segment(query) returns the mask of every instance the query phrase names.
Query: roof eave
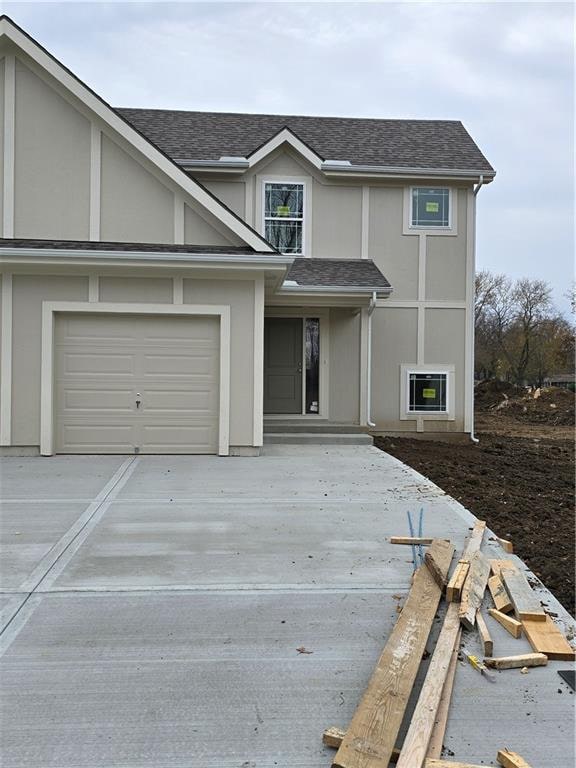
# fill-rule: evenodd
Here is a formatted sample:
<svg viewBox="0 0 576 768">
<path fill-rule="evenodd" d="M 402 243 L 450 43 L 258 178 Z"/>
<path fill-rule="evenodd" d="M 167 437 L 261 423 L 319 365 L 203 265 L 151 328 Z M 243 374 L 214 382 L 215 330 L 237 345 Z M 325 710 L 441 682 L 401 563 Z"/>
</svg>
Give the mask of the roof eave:
<svg viewBox="0 0 576 768">
<path fill-rule="evenodd" d="M 456 169 L 416 167 L 412 168 L 388 166 L 358 165 L 332 165 L 324 162 L 321 167 L 321 171 L 328 176 L 348 176 L 352 175 L 371 176 L 383 178 L 405 178 L 409 179 L 422 178 L 434 178 L 439 177 L 447 179 L 467 180 L 477 182 L 482 177 L 484 184 L 490 183 L 496 175 L 496 171 L 492 170 Z"/>
<path fill-rule="evenodd" d="M 330 294 L 353 295 L 360 295 L 364 296 L 376 293 L 383 297 L 389 296 L 393 290 L 391 286 L 344 286 L 296 285 L 283 285 L 278 293 L 291 294 Z"/>
</svg>

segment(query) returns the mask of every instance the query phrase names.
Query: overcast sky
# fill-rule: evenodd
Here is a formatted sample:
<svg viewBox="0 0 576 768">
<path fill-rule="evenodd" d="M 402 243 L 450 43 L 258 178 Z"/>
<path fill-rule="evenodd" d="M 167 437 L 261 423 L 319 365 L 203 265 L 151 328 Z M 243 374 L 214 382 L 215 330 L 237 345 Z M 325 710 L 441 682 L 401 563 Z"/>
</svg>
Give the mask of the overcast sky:
<svg viewBox="0 0 576 768">
<path fill-rule="evenodd" d="M 569 304 L 563 296 L 573 280 L 574 236 L 574 10 L 571 3 L 535 2 L 499 2 L 308 3 L 3 3 L 1 8 L 113 106 L 373 117 L 461 119 L 498 173 L 495 182 L 481 190 L 478 200 L 478 267 L 511 275 L 543 278 L 553 284 L 555 304 L 566 312 Z"/>
</svg>

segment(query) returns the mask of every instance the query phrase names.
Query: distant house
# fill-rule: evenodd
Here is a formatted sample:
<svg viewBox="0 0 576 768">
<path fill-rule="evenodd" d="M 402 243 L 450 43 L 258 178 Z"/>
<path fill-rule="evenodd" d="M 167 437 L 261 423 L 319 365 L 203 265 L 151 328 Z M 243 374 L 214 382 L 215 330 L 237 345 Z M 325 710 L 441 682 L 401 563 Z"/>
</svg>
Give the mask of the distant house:
<svg viewBox="0 0 576 768">
<path fill-rule="evenodd" d="M 473 311 L 476 192 L 496 174 L 459 121 L 381 120 L 112 108 L 5 15 L 0 21 L 0 121 L 4 128 L 0 157 L 2 242 L 0 444 L 4 453 L 256 453 L 263 443 L 264 429 L 353 427 L 379 433 L 470 433 L 473 428 Z"/>
<path fill-rule="evenodd" d="M 568 389 L 575 392 L 576 386 L 576 377 L 574 373 L 569 373 L 567 374 L 559 374 L 551 375 L 544 379 L 544 387 L 556 387 Z"/>
</svg>

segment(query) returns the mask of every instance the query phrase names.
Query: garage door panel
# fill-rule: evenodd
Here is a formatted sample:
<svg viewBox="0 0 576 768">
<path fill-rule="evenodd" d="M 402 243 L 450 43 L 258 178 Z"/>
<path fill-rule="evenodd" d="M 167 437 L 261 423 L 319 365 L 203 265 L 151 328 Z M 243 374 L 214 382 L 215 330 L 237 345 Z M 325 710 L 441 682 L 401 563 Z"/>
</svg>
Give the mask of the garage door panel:
<svg viewBox="0 0 576 768">
<path fill-rule="evenodd" d="M 81 452 L 86 453 L 134 453 L 135 426 L 131 424 L 122 424 L 88 423 L 84 421 L 80 423 L 70 423 L 63 425 L 59 430 L 59 440 L 60 452 L 69 453 Z"/>
<path fill-rule="evenodd" d="M 121 389 L 111 386 L 106 389 L 95 389 L 93 380 L 86 388 L 64 388 L 62 392 L 63 401 L 62 406 L 68 413 L 79 412 L 107 412 L 124 413 L 131 416 L 134 409 L 134 393 L 132 389 Z"/>
<path fill-rule="evenodd" d="M 73 453 L 172 453 L 216 453 L 218 446 L 219 381 L 219 319 L 215 317 L 178 316 L 96 315 L 78 316 L 58 316 L 56 328 L 55 395 L 57 451 Z"/>
<path fill-rule="evenodd" d="M 216 361 L 214 354 L 195 354 L 187 353 L 177 354 L 166 352 L 165 353 L 145 354 L 143 358 L 144 368 L 143 372 L 144 376 L 163 376 L 173 378 L 180 376 L 204 376 L 214 380 L 216 371 Z"/>
</svg>

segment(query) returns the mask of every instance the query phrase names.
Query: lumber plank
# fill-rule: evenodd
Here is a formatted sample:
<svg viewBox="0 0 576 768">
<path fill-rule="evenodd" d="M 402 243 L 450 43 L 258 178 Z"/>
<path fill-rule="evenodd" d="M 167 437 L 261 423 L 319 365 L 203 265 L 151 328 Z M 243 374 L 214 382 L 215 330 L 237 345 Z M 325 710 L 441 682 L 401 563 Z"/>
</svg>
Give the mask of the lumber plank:
<svg viewBox="0 0 576 768">
<path fill-rule="evenodd" d="M 470 560 L 470 566 L 467 578 L 462 591 L 462 595 L 459 612 L 460 620 L 463 626 L 470 630 L 474 629 L 476 619 L 476 615 L 482 602 L 490 571 L 490 566 L 488 561 L 481 551 L 477 551 L 472 556 Z"/>
<path fill-rule="evenodd" d="M 513 604 L 517 617 L 521 620 L 526 618 L 537 621 L 545 621 L 546 615 L 535 593 L 530 586 L 525 576 L 517 569 L 513 569 L 501 568 L 501 578 Z"/>
<path fill-rule="evenodd" d="M 502 582 L 499 575 L 493 575 L 488 580 L 488 587 L 495 605 L 496 609 L 503 613 L 509 613 L 513 611 L 513 606 Z"/>
<path fill-rule="evenodd" d="M 493 642 L 487 626 L 480 610 L 478 610 L 476 617 L 476 623 L 482 644 L 484 656 L 493 656 Z"/>
<path fill-rule="evenodd" d="M 513 561 L 504 559 L 491 559 L 490 562 L 491 570 L 492 574 L 500 577 L 501 572 L 502 568 L 513 570 L 517 570 L 517 567 Z"/>
<path fill-rule="evenodd" d="M 509 554 L 513 554 L 513 543 L 510 541 L 497 536 L 496 537 L 497 541 L 504 550 L 505 552 Z"/>
<path fill-rule="evenodd" d="M 426 552 L 424 556 L 425 563 L 437 584 L 444 591 L 447 584 L 447 576 L 455 548 L 451 542 L 447 540 L 436 539 L 434 548 Z"/>
<path fill-rule="evenodd" d="M 460 560 L 457 564 L 455 569 L 446 587 L 446 598 L 448 602 L 460 601 L 463 586 L 467 576 L 469 568 L 469 561 L 465 560 Z"/>
<path fill-rule="evenodd" d="M 398 768 L 421 768 L 426 757 L 437 711 L 448 672 L 456 638 L 460 630 L 459 612 L 457 604 L 451 603 L 448 608 L 425 679 L 404 740 L 398 762 Z"/>
<path fill-rule="evenodd" d="M 478 520 L 475 524 L 469 537 L 464 552 L 464 559 L 470 559 L 475 552 L 480 551 L 481 546 L 486 527 L 486 521 Z"/>
<path fill-rule="evenodd" d="M 518 753 L 506 749 L 497 751 L 497 760 L 503 768 L 532 768 Z"/>
<path fill-rule="evenodd" d="M 333 766 L 339 768 L 387 768 L 398 734 L 404 714 L 441 596 L 441 591 L 426 566 L 421 566 L 416 572 L 407 599 L 359 704 L 333 762 Z"/>
<path fill-rule="evenodd" d="M 515 619 L 494 609 L 488 609 L 488 613 L 510 633 L 513 637 L 518 638 L 521 636 L 522 628 L 522 624 Z"/>
<path fill-rule="evenodd" d="M 451 656 L 449 668 L 443 688 L 439 705 L 437 710 L 433 728 L 428 747 L 427 758 L 440 758 L 447 725 L 452 693 L 457 665 L 462 629 L 460 625 Z"/>
<path fill-rule="evenodd" d="M 548 658 L 545 654 L 539 653 L 527 653 L 518 655 L 503 657 L 485 658 L 484 662 L 487 667 L 498 669 L 511 669 L 527 667 L 546 666 L 548 662 Z"/>
<path fill-rule="evenodd" d="M 394 536 L 390 537 L 390 544 L 409 545 L 423 545 L 428 546 L 432 544 L 434 540 L 433 538 L 421 537 L 409 537 Z"/>
<path fill-rule="evenodd" d="M 530 645 L 534 651 L 544 653 L 550 660 L 564 660 L 568 661 L 576 659 L 576 652 L 571 646 L 566 638 L 555 624 L 551 617 L 547 616 L 545 622 L 530 620 L 522 620 L 522 626 L 527 639 Z"/>
<path fill-rule="evenodd" d="M 322 736 L 322 740 L 325 745 L 337 749 L 340 745 L 345 735 L 345 730 L 335 727 L 330 727 L 325 729 Z"/>
<path fill-rule="evenodd" d="M 345 730 L 335 727 L 329 727 L 323 733 L 323 743 L 327 746 L 338 749 L 345 736 L 346 732 Z M 400 749 L 394 748 L 389 762 L 396 763 L 400 754 Z"/>
<path fill-rule="evenodd" d="M 424 768 L 486 768 L 486 765 L 482 766 L 476 764 L 472 764 L 460 762 L 456 762 L 442 759 L 427 759 L 424 764 Z"/>
</svg>

